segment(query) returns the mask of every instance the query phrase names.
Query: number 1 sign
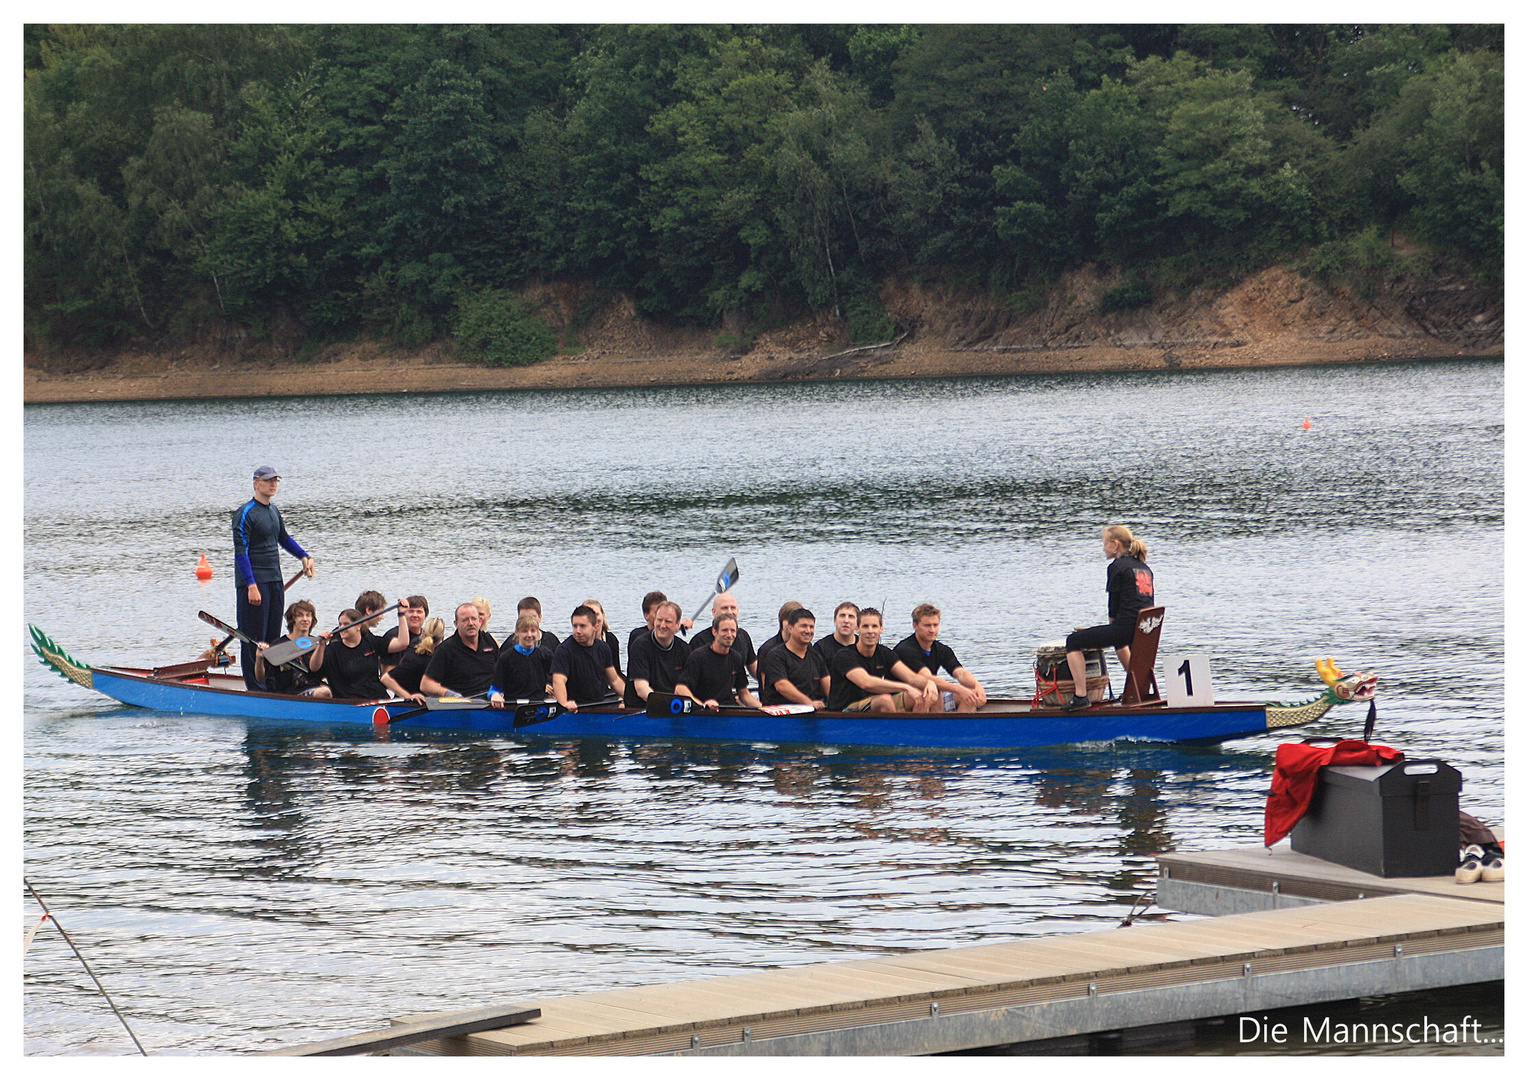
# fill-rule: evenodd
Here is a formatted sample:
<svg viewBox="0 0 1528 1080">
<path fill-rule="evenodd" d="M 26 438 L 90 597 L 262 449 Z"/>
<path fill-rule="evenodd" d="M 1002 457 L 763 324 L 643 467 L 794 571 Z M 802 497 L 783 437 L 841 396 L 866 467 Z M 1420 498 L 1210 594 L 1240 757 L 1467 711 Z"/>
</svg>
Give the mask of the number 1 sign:
<svg viewBox="0 0 1528 1080">
<path fill-rule="evenodd" d="M 1200 707 L 1213 705 L 1214 699 L 1209 659 L 1206 653 L 1171 655 L 1163 661 L 1162 670 L 1164 675 L 1163 690 L 1167 703 L 1171 707 Z"/>
</svg>

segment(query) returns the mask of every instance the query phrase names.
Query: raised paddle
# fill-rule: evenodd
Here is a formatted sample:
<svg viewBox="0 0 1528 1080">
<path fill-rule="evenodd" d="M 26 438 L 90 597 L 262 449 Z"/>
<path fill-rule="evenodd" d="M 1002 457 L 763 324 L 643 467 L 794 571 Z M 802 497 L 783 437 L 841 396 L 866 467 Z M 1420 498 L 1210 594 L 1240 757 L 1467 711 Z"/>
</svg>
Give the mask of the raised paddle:
<svg viewBox="0 0 1528 1080">
<path fill-rule="evenodd" d="M 228 634 L 222 641 L 217 643 L 214 649 L 214 658 L 223 651 L 230 642 L 240 636 L 238 631 L 230 628 Z M 290 589 L 295 582 L 305 574 L 306 570 L 300 570 L 284 583 L 283 590 Z"/>
<path fill-rule="evenodd" d="M 204 611 L 199 611 L 198 616 L 201 620 L 224 632 L 228 635 L 225 641 L 236 639 L 253 646 L 258 646 L 258 642 L 233 626 Z"/>
<path fill-rule="evenodd" d="M 306 635 L 284 642 L 280 642 L 267 649 L 265 655 L 265 663 L 279 665 L 290 662 L 314 651 L 321 643 L 321 638 Z M 394 604 L 355 621 L 337 626 L 330 634 L 334 635 L 352 627 L 361 625 L 379 616 L 398 609 L 402 605 Z"/>
<path fill-rule="evenodd" d="M 718 576 L 716 583 L 711 592 L 703 601 L 692 610 L 692 622 L 705 605 L 709 604 L 717 596 L 730 590 L 741 575 L 735 559 L 730 558 Z"/>
</svg>

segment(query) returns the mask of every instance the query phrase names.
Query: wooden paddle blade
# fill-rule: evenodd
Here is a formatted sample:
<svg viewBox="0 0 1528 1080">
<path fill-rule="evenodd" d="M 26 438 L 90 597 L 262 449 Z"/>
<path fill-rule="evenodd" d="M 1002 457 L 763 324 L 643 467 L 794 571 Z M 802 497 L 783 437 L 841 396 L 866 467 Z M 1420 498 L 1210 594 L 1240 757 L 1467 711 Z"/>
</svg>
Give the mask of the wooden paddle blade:
<svg viewBox="0 0 1528 1080">
<path fill-rule="evenodd" d="M 516 707 L 512 724 L 514 729 L 518 729 L 551 720 L 562 714 L 565 710 L 557 701 L 546 701 L 542 702 L 533 702 Z"/>
</svg>

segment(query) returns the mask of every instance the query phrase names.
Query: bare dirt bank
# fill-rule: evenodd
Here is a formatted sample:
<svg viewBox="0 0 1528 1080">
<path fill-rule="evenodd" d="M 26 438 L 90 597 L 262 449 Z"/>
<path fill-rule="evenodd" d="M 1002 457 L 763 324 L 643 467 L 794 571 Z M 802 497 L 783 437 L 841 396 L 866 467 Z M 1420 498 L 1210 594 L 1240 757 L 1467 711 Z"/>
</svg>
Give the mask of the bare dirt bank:
<svg viewBox="0 0 1528 1080">
<path fill-rule="evenodd" d="M 734 382 L 1178 370 L 1354 363 L 1449 357 L 1501 357 L 1505 347 L 1502 297 L 1450 278 L 1396 284 L 1364 302 L 1336 293 L 1282 269 L 1271 269 L 1226 292 L 1162 301 L 1131 311 L 1100 315 L 1098 297 L 1112 282 L 1084 270 L 1064 278 L 1038 310 L 1020 314 L 989 297 L 891 282 L 882 293 L 888 312 L 906 331 L 895 346 L 853 350 L 839 321 L 825 315 L 760 335 L 741 356 L 717 345 L 715 332 L 655 327 L 635 317 L 628 301 L 617 297 L 577 331 L 585 351 L 522 368 L 498 369 L 455 361 L 444 346 L 406 352 L 364 342 L 332 346 L 310 362 L 260 355 L 258 349 L 220 344 L 159 353 L 122 353 L 103 359 L 27 357 L 23 390 L 26 403 L 261 397 L 266 396 L 681 385 Z M 550 323 L 576 304 L 564 284 L 535 296 Z"/>
</svg>

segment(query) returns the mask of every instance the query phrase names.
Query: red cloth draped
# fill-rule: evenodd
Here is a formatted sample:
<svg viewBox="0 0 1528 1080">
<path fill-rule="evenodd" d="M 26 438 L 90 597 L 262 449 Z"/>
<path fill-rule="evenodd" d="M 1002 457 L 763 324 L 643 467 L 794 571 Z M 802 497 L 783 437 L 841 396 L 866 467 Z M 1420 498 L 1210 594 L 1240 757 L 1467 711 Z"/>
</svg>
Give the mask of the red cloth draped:
<svg viewBox="0 0 1528 1080">
<path fill-rule="evenodd" d="M 1308 808 L 1314 792 L 1318 770 L 1327 765 L 1372 766 L 1400 761 L 1405 754 L 1390 747 L 1357 740 L 1341 740 L 1333 746 L 1320 747 L 1302 743 L 1284 743 L 1277 747 L 1274 772 L 1265 809 L 1264 846 L 1271 846 L 1288 834 Z"/>
</svg>

